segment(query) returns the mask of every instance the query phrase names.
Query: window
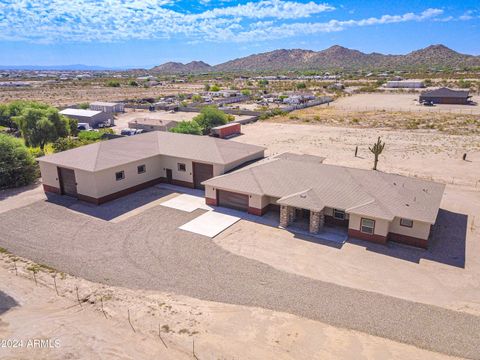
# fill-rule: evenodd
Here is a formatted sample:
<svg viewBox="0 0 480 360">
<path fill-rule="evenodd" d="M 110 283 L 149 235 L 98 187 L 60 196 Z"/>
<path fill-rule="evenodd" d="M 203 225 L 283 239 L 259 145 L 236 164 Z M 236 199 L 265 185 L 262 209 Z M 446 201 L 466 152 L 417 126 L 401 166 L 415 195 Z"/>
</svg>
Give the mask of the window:
<svg viewBox="0 0 480 360">
<path fill-rule="evenodd" d="M 333 215 L 335 219 L 342 220 L 346 219 L 345 218 L 345 211 L 336 209 L 333 210 Z"/>
<path fill-rule="evenodd" d="M 182 171 L 185 172 L 186 170 L 186 164 L 182 163 L 177 163 L 178 169 L 178 171 Z"/>
<path fill-rule="evenodd" d="M 138 166 L 137 167 L 137 173 L 140 174 L 145 173 L 146 171 L 146 165 L 140 165 Z"/>
<path fill-rule="evenodd" d="M 373 235 L 374 233 L 375 221 L 370 219 L 362 218 L 361 221 L 361 231 L 362 233 L 371 234 Z"/>
<path fill-rule="evenodd" d="M 401 218 L 400 221 L 400 225 L 406 227 L 411 227 L 409 228 L 413 227 L 413 220 Z"/>
<path fill-rule="evenodd" d="M 118 171 L 120 172 L 116 172 L 115 177 L 116 175 L 116 180 L 119 181 L 119 180 L 123 180 L 125 177 L 124 171 Z"/>
</svg>

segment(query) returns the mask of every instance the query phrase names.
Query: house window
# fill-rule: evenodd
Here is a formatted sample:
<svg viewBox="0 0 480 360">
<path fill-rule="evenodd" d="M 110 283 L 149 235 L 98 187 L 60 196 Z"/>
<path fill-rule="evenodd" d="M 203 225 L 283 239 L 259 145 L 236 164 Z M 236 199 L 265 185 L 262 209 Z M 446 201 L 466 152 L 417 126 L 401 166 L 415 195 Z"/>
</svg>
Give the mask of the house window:
<svg viewBox="0 0 480 360">
<path fill-rule="evenodd" d="M 186 171 L 186 164 L 182 163 L 177 163 L 178 171 L 186 172 L 184 171 Z"/>
<path fill-rule="evenodd" d="M 374 235 L 375 221 L 370 219 L 362 218 L 361 221 L 361 232 L 364 233 Z"/>
<path fill-rule="evenodd" d="M 140 174 L 145 173 L 146 171 L 146 165 L 140 165 L 138 166 L 137 167 L 137 173 Z"/>
<path fill-rule="evenodd" d="M 126 177 L 125 176 L 124 171 L 120 171 L 115 173 L 116 179 L 117 181 L 122 180 Z"/>
<path fill-rule="evenodd" d="M 333 215 L 335 219 L 342 220 L 346 219 L 345 218 L 345 211 L 336 209 L 333 210 Z"/>
<path fill-rule="evenodd" d="M 400 225 L 406 227 L 411 227 L 409 228 L 413 227 L 413 220 L 402 218 L 400 220 Z"/>
</svg>

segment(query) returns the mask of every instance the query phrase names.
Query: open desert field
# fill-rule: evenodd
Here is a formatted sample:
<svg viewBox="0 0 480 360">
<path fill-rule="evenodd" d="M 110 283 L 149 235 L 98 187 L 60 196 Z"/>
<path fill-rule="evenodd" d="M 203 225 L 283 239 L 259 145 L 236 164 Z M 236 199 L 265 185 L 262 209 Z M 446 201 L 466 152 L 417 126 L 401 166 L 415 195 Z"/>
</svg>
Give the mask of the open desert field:
<svg viewBox="0 0 480 360">
<path fill-rule="evenodd" d="M 373 104 L 376 99 L 388 99 L 393 100 L 397 97 L 404 100 L 412 95 L 402 95 L 363 94 L 339 99 L 329 105 L 322 105 L 294 111 L 285 115 L 273 117 L 269 121 L 273 122 L 291 124 L 319 124 L 353 128 L 373 129 L 382 128 L 414 130 L 420 129 L 427 130 L 436 130 L 441 133 L 464 135 L 476 134 L 480 133 L 480 107 L 476 106 L 469 106 L 456 110 L 437 110 L 441 105 L 431 108 L 416 105 L 392 108 L 366 105 L 358 106 L 354 104 L 364 103 L 361 99 L 371 99 L 366 104 Z"/>
<path fill-rule="evenodd" d="M 48 84 L 40 82 L 34 83 L 31 87 L 11 88 L 0 88 L 0 103 L 10 102 L 16 100 L 28 100 L 44 102 L 53 106 L 64 107 L 84 102 L 103 101 L 123 101 L 131 99 L 154 98 L 166 95 L 176 95 L 180 93 L 189 93 L 202 90 L 204 84 L 174 83 L 166 83 L 162 85 L 151 87 L 147 87 L 139 86 L 135 87 L 124 85 L 120 87 L 107 87 L 104 82 L 99 82 L 71 81 L 66 83 L 52 84 Z"/>
<path fill-rule="evenodd" d="M 340 98 L 333 104 L 335 108 L 350 111 L 372 111 L 383 110 L 392 111 L 436 113 L 441 112 L 465 114 L 475 114 L 480 115 L 480 105 L 461 105 L 439 104 L 432 107 L 428 106 L 419 105 L 418 101 L 419 93 L 378 93 L 358 94 Z M 472 98 L 472 102 L 480 103 L 480 96 L 475 94 Z"/>
</svg>

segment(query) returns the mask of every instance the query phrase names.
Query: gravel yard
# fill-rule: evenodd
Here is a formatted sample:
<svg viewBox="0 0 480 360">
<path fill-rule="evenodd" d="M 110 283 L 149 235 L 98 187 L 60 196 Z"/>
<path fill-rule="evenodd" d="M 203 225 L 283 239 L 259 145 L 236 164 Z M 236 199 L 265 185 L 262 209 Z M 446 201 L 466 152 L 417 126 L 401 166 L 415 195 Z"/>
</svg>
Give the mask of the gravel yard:
<svg viewBox="0 0 480 360">
<path fill-rule="evenodd" d="M 161 290 L 207 300 L 259 307 L 295 314 L 339 327 L 357 330 L 439 352 L 470 358 L 480 358 L 480 318 L 469 314 L 456 312 L 433 306 L 408 301 L 371 292 L 357 290 L 277 270 L 263 263 L 227 252 L 206 237 L 182 231 L 177 228 L 203 213 L 201 209 L 190 213 L 159 206 L 153 207 L 115 223 L 103 220 L 105 214 L 114 209 L 129 208 L 126 203 L 150 197 L 159 198 L 159 188 L 151 188 L 98 207 L 88 207 L 88 214 L 79 212 L 82 208 L 62 198 L 63 204 L 41 201 L 0 214 L 0 246 L 16 254 L 90 280 L 123 287 Z M 74 205 L 76 211 L 65 208 Z M 95 218 L 96 208 L 101 215 Z"/>
</svg>

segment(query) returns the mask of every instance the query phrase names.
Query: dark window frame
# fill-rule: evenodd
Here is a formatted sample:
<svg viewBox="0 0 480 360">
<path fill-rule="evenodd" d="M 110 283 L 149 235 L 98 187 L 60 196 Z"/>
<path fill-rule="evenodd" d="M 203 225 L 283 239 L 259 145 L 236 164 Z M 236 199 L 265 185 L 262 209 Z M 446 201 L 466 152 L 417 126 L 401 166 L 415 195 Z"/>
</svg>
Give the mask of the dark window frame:
<svg viewBox="0 0 480 360">
<path fill-rule="evenodd" d="M 346 218 L 346 214 L 344 210 L 342 210 L 334 208 L 333 211 L 333 215 L 334 219 L 341 220 L 345 220 Z M 338 217 L 336 216 L 336 212 L 338 212 L 342 214 L 344 215 L 342 217 Z"/>
<path fill-rule="evenodd" d="M 122 171 L 119 171 L 115 173 L 116 179 L 116 181 L 120 181 L 124 179 L 125 179 L 125 173 L 122 169 Z M 118 176 L 120 173 L 120 177 Z"/>
<path fill-rule="evenodd" d="M 177 163 L 177 170 L 182 172 L 186 172 L 186 164 L 184 163 Z"/>
<path fill-rule="evenodd" d="M 400 218 L 400 226 L 405 227 L 412 228 L 413 226 L 413 220 L 405 218 Z M 403 223 L 403 221 L 407 221 L 410 222 L 410 225 L 407 225 Z"/>
<path fill-rule="evenodd" d="M 375 229 L 376 221 L 372 219 L 368 218 L 361 218 L 360 225 L 360 232 L 365 233 L 363 234 L 374 235 L 375 233 Z M 373 227 L 371 227 L 372 231 L 371 233 L 363 230 L 364 227 L 363 222 L 365 220 L 372 221 L 373 223 Z M 366 226 L 366 228 L 371 228 L 367 226 Z"/>
<path fill-rule="evenodd" d="M 137 168 L 137 174 L 142 174 L 146 172 L 146 165 L 144 164 L 140 165 L 138 165 Z M 143 171 L 140 170 L 143 169 Z"/>
</svg>

